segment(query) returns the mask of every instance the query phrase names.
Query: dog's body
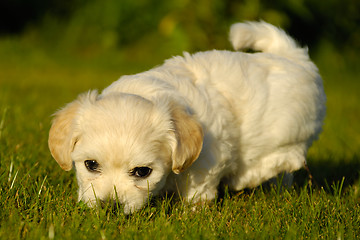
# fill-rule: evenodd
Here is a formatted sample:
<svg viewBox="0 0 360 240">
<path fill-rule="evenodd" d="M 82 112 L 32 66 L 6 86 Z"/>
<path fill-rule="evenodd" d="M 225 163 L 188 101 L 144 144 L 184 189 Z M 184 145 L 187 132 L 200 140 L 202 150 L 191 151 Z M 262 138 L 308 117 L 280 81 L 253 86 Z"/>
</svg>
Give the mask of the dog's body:
<svg viewBox="0 0 360 240">
<path fill-rule="evenodd" d="M 79 185 L 79 199 L 91 204 L 97 199 L 117 198 L 123 205 L 126 213 L 141 208 L 149 195 L 157 195 L 167 191 L 174 191 L 193 201 L 214 199 L 220 181 L 226 182 L 231 190 L 240 190 L 247 187 L 254 187 L 282 172 L 292 172 L 305 166 L 307 150 L 320 133 L 325 111 L 325 96 L 321 80 L 316 67 L 310 60 L 306 50 L 296 46 L 295 42 L 282 31 L 264 22 L 234 24 L 231 30 L 231 40 L 235 49 L 251 48 L 262 53 L 251 54 L 216 50 L 177 57 L 168 60 L 161 66 L 140 74 L 122 77 L 107 88 L 99 95 L 95 92 L 84 95 L 57 113 L 49 137 L 49 146 L 54 157 L 65 170 L 70 170 L 74 161 Z"/>
</svg>

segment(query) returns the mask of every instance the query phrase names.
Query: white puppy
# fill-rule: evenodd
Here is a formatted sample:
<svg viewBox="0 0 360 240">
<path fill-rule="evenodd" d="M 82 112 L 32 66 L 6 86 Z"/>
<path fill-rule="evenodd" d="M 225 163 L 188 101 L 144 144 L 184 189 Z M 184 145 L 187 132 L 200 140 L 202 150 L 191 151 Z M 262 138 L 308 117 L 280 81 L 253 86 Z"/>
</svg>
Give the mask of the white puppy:
<svg viewBox="0 0 360 240">
<path fill-rule="evenodd" d="M 305 166 L 307 151 L 320 132 L 325 112 L 325 96 L 321 78 L 316 67 L 310 60 L 306 49 L 299 48 L 294 41 L 281 30 L 264 22 L 237 23 L 231 27 L 230 38 L 235 49 L 251 48 L 262 53 L 247 53 L 215 50 L 175 57 L 166 61 L 163 65 L 142 73 L 122 77 L 99 94 L 95 90 L 83 95 L 56 113 L 49 135 L 49 145 L 52 155 L 65 171 L 75 167 L 79 186 L 79 198 L 92 206 L 98 200 L 118 199 L 123 206 L 126 214 L 135 211 L 144 205 L 149 195 L 158 195 L 167 191 L 175 192 L 191 201 L 210 200 L 216 196 L 218 186 L 221 181 L 227 184 L 231 190 L 239 190 L 249 187 L 254 187 L 283 172 L 292 172 Z"/>
</svg>

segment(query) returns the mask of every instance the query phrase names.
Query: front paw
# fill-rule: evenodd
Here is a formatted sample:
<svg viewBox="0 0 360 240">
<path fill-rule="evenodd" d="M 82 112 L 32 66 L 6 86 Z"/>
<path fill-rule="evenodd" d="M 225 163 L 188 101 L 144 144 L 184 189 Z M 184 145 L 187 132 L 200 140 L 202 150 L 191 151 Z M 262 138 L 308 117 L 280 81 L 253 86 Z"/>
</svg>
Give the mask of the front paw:
<svg viewBox="0 0 360 240">
<path fill-rule="evenodd" d="M 194 190 L 188 192 L 186 199 L 188 203 L 195 205 L 203 205 L 206 203 L 210 203 L 216 198 L 217 194 L 217 190 L 215 189 L 210 189 L 201 192 L 195 189 L 192 189 Z"/>
</svg>

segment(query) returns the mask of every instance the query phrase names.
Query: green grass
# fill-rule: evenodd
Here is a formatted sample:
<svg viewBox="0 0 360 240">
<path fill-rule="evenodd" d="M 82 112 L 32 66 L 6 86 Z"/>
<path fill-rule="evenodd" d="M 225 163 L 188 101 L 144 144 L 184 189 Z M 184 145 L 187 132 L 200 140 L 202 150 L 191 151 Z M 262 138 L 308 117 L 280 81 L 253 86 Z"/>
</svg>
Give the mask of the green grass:
<svg viewBox="0 0 360 240">
<path fill-rule="evenodd" d="M 52 158 L 47 147 L 47 136 L 50 125 L 51 114 L 66 103 L 73 100 L 78 94 L 92 88 L 102 89 L 123 74 L 141 71 L 161 62 L 152 62 L 150 57 L 140 62 L 127 63 L 114 55 L 101 56 L 96 60 L 66 57 L 37 50 L 17 42 L 1 41 L 0 46 L 0 229 L 0 239 L 184 239 L 356 239 L 360 234 L 360 195 L 359 191 L 360 149 L 360 111 L 358 106 L 360 85 L 358 77 L 360 71 L 354 66 L 340 65 L 333 59 L 338 59 L 334 52 L 323 51 L 315 57 L 324 78 L 328 101 L 328 113 L 324 127 L 324 132 L 309 152 L 309 166 L 314 178 L 314 182 L 309 182 L 306 171 L 297 172 L 294 186 L 289 189 L 280 189 L 275 186 L 257 188 L 236 193 L 229 193 L 225 190 L 222 196 L 213 203 L 193 209 L 181 200 L 170 196 L 155 199 L 139 212 L 126 217 L 120 212 L 113 209 L 90 209 L 77 201 L 77 185 L 74 172 L 63 172 Z"/>
</svg>

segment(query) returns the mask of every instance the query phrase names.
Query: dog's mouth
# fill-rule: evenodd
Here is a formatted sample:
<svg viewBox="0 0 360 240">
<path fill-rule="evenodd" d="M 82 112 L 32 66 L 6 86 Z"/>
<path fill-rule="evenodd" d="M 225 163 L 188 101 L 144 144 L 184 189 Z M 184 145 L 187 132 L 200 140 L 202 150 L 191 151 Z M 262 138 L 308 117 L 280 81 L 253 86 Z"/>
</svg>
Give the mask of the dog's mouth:
<svg viewBox="0 0 360 240">
<path fill-rule="evenodd" d="M 124 205 L 117 200 L 111 199 L 108 199 L 104 200 L 100 200 L 99 203 L 100 207 L 107 210 L 108 211 L 113 213 L 117 213 L 124 212 Z"/>
<path fill-rule="evenodd" d="M 97 206 L 107 211 L 108 212 L 112 212 L 113 214 L 124 213 L 125 208 L 124 204 L 117 200 L 118 199 L 113 199 L 107 198 L 109 199 L 102 199 L 97 201 Z"/>
</svg>

